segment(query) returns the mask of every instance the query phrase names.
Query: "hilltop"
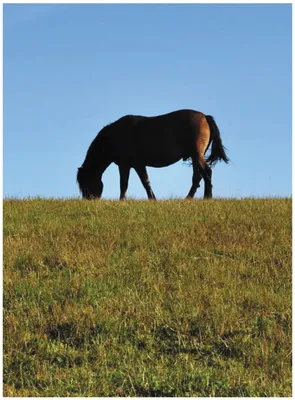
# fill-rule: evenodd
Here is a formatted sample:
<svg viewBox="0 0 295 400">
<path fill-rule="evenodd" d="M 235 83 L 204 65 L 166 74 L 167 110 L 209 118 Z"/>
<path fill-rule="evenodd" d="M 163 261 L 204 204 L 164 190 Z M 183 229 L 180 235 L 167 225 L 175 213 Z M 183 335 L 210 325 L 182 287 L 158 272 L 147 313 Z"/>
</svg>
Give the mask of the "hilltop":
<svg viewBox="0 0 295 400">
<path fill-rule="evenodd" d="M 249 396 L 284 397 L 291 396 L 292 260 L 292 198 L 248 199 L 240 200 L 227 199 L 184 201 L 186 200 L 148 201 L 96 201 L 35 199 L 25 200 L 4 200 L 3 222 L 4 266 L 4 396 L 94 396 L 98 397 L 109 396 Z"/>
</svg>

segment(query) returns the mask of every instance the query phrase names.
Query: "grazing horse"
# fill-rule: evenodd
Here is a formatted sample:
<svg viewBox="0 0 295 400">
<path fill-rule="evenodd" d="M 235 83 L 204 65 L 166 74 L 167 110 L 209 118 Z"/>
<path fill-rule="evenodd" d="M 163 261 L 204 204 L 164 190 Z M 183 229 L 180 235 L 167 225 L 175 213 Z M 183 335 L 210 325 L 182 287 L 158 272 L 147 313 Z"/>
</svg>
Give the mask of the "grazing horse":
<svg viewBox="0 0 295 400">
<path fill-rule="evenodd" d="M 89 199 L 100 198 L 103 190 L 102 175 L 108 166 L 113 162 L 118 165 L 120 176 L 120 199 L 125 200 L 128 184 L 130 169 L 134 167 L 147 193 L 148 199 L 156 199 L 150 184 L 146 167 L 164 167 L 172 164 L 182 159 L 184 160 L 191 159 L 193 170 L 192 185 L 186 198 L 193 198 L 203 177 L 205 184 L 204 198 L 212 198 L 212 186 L 211 181 L 212 171 L 210 167 L 215 164 L 218 160 L 229 161 L 222 143 L 219 130 L 212 116 L 206 115 L 200 112 L 192 110 L 180 110 L 163 115 L 152 117 L 128 115 L 104 127 L 92 142 L 88 150 L 82 166 L 78 168 L 77 181 L 83 198 Z M 212 142 L 211 155 L 205 160 L 204 155 Z"/>
</svg>

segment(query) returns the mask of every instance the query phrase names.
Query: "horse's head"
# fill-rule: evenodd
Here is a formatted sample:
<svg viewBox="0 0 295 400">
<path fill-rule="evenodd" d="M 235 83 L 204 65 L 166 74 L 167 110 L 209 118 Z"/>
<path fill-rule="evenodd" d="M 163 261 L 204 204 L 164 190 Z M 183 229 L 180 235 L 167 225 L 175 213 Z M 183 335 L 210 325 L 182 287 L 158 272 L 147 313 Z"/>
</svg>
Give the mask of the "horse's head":
<svg viewBox="0 0 295 400">
<path fill-rule="evenodd" d="M 101 175 L 91 168 L 87 167 L 80 167 L 82 168 L 78 168 L 77 179 L 78 185 L 84 199 L 91 199 L 100 198 L 102 194 L 103 188 L 103 184 L 101 179 Z"/>
</svg>

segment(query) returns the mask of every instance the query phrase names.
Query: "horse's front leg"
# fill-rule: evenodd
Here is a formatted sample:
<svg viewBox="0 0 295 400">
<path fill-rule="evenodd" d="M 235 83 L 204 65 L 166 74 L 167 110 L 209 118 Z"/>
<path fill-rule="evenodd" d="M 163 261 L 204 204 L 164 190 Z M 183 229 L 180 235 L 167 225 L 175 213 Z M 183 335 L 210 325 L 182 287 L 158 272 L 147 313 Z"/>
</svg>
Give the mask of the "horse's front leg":
<svg viewBox="0 0 295 400">
<path fill-rule="evenodd" d="M 123 165 L 119 165 L 120 181 L 120 200 L 122 200 L 126 199 L 126 194 L 128 186 L 129 177 L 130 173 L 130 166 L 129 166 L 122 164 Z"/>
<path fill-rule="evenodd" d="M 134 168 L 138 175 L 147 193 L 148 198 L 151 200 L 156 200 L 156 198 L 152 190 L 150 183 L 148 174 L 145 166 L 135 166 Z"/>
</svg>

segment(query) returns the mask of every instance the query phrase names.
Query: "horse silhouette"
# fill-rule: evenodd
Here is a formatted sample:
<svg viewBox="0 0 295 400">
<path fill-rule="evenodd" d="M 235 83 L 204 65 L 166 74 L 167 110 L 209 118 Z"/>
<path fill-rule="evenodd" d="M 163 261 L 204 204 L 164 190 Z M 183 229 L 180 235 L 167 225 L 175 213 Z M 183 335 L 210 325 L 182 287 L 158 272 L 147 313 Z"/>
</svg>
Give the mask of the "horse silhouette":
<svg viewBox="0 0 295 400">
<path fill-rule="evenodd" d="M 194 110 L 179 110 L 167 114 L 151 117 L 131 115 L 127 115 L 106 126 L 100 131 L 92 142 L 88 150 L 84 161 L 77 174 L 77 181 L 83 198 L 90 199 L 100 198 L 103 190 L 102 175 L 108 166 L 113 162 L 118 165 L 120 176 L 120 199 L 126 199 L 130 169 L 134 167 L 147 193 L 148 199 L 155 199 L 150 183 L 146 167 L 163 167 L 168 166 L 182 159 L 186 160 L 191 159 L 193 170 L 192 185 L 186 198 L 193 198 L 202 178 L 205 183 L 204 198 L 212 198 L 212 171 L 211 166 L 221 159 L 227 164 L 229 160 L 226 154 L 218 128 L 213 117 Z M 211 153 L 206 160 L 205 153 L 212 142 Z"/>
</svg>

